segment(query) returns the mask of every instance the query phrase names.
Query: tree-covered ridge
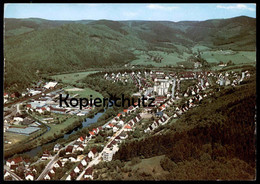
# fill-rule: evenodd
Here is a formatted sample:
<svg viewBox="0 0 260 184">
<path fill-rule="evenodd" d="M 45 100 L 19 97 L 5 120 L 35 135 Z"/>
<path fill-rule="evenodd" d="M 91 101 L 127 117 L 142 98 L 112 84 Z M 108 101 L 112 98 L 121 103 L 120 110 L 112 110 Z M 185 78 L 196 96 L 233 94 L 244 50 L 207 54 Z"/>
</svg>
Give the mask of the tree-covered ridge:
<svg viewBox="0 0 260 184">
<path fill-rule="evenodd" d="M 256 35 L 256 24 L 254 18 L 244 17 L 237 17 L 235 18 L 220 20 L 221 19 L 196 22 L 187 22 L 151 21 L 112 21 L 106 20 L 92 21 L 88 20 L 76 21 L 53 21 L 41 19 L 4 19 L 5 28 L 4 33 L 4 44 L 5 70 L 4 83 L 5 87 L 9 87 L 13 85 L 20 85 L 31 82 L 35 77 L 36 81 L 38 76 L 34 74 L 39 69 L 39 73 L 52 74 L 59 72 L 97 67 L 115 66 L 116 67 L 121 66 L 136 59 L 135 50 L 147 51 L 160 50 L 175 52 L 182 56 L 183 49 L 180 49 L 177 45 L 189 52 L 192 45 L 199 44 L 204 45 L 210 48 L 222 49 L 245 50 L 255 51 Z M 20 72 L 16 72 L 12 67 L 19 68 Z"/>
<path fill-rule="evenodd" d="M 207 176 L 207 179 L 236 179 L 230 171 L 241 172 L 238 170 L 242 169 L 243 175 L 240 176 L 240 179 L 255 179 L 255 173 L 256 149 L 255 145 L 256 141 L 255 133 L 256 91 L 255 80 L 236 88 L 225 89 L 217 93 L 208 101 L 203 104 L 199 107 L 191 110 L 185 114 L 178 120 L 174 123 L 166 126 L 167 131 L 164 133 L 152 135 L 137 141 L 131 141 L 123 143 L 113 159 L 128 161 L 136 157 L 148 158 L 160 155 L 166 155 L 171 162 L 167 162 L 165 167 L 173 162 L 175 164 L 182 165 L 183 173 L 179 175 L 175 172 L 180 172 L 180 168 L 173 168 L 170 172 L 168 179 L 201 179 L 201 177 L 188 175 L 195 165 L 202 165 L 207 169 L 203 169 L 204 172 L 210 171 L 211 177 Z M 226 172 L 219 172 L 220 164 Z M 211 167 L 219 162 L 218 166 Z M 209 166 L 204 164 L 209 162 Z M 230 167 L 230 163 L 233 163 L 232 167 Z"/>
</svg>

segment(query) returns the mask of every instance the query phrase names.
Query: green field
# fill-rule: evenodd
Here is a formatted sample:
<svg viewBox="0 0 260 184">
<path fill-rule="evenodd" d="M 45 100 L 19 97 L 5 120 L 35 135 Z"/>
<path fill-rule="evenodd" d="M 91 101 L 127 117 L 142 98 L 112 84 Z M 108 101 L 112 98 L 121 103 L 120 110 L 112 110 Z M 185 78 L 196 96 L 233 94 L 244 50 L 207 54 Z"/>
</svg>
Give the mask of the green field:
<svg viewBox="0 0 260 184">
<path fill-rule="evenodd" d="M 134 65 L 152 65 L 158 67 L 166 66 L 168 65 L 177 66 L 178 62 L 182 62 L 187 60 L 188 56 L 189 57 L 193 55 L 191 53 L 187 51 L 187 48 L 179 45 L 174 45 L 178 48 L 179 52 L 174 52 L 174 51 L 167 53 L 168 52 L 158 51 L 152 51 L 144 52 L 146 51 L 135 50 L 134 53 L 135 55 L 138 59 L 132 61 L 131 64 Z M 244 51 L 220 50 L 212 49 L 206 46 L 202 45 L 196 45 L 191 48 L 190 48 L 193 54 L 196 54 L 199 50 L 201 54 L 201 57 L 208 61 L 210 63 L 214 63 L 214 62 L 218 63 L 222 60 L 225 64 L 226 63 L 230 60 L 235 64 L 252 64 L 256 63 L 256 52 L 254 51 Z M 150 56 L 148 55 L 157 57 L 159 56 L 163 58 L 161 62 L 161 63 L 153 61 L 153 60 L 148 57 Z M 221 69 L 221 66 L 220 68 L 217 69 Z"/>
<path fill-rule="evenodd" d="M 86 72 L 71 73 L 67 74 L 56 75 L 52 76 L 53 79 L 57 81 L 60 81 L 64 83 L 72 84 L 79 80 L 83 79 L 84 78 L 88 75 L 91 74 L 99 72 L 97 71 L 88 71 Z"/>
<path fill-rule="evenodd" d="M 180 62 L 184 61 L 191 55 L 184 51 L 182 54 L 182 55 L 176 52 L 166 53 L 168 52 L 158 51 L 149 51 L 146 53 L 142 51 L 136 50 L 135 49 L 134 53 L 138 59 L 132 61 L 131 64 L 134 65 L 152 65 L 158 67 L 160 67 L 170 65 L 177 66 L 177 63 Z M 150 60 L 148 54 L 154 56 L 158 57 L 158 56 L 163 58 L 161 62 L 161 63 Z"/>
<path fill-rule="evenodd" d="M 6 133 L 5 131 L 4 136 L 6 140 L 11 142 L 13 144 L 5 144 L 5 149 L 7 149 L 16 143 L 27 139 L 28 137 L 28 136 L 15 133 L 7 132 Z"/>
<path fill-rule="evenodd" d="M 256 61 L 256 52 L 248 51 L 232 51 L 228 50 L 220 51 L 213 51 L 207 50 L 209 51 L 203 51 L 201 54 L 202 58 L 206 59 L 209 62 L 215 62 L 220 63 L 218 62 L 222 61 L 225 63 L 226 63 L 230 60 L 235 64 L 241 64 L 246 63 L 244 64 L 255 63 Z"/>
<path fill-rule="evenodd" d="M 78 97 L 90 98 L 90 96 L 91 94 L 93 99 L 98 97 L 99 98 L 103 98 L 102 94 L 98 93 L 98 92 L 93 90 L 89 88 L 84 87 L 82 91 L 67 91 L 70 96 L 72 96 L 78 94 L 77 98 Z M 69 86 L 68 86 L 64 88 L 66 92 L 66 89 L 71 89 L 75 87 Z"/>
<path fill-rule="evenodd" d="M 88 71 L 86 72 L 81 72 L 65 74 L 51 76 L 53 77 L 51 78 L 57 81 L 61 81 L 62 83 L 69 84 L 68 86 L 63 89 L 67 90 L 65 89 L 70 89 L 75 88 L 71 85 L 78 83 L 76 82 L 84 78 L 90 74 L 96 73 L 99 71 Z M 98 98 L 96 97 L 103 98 L 103 96 L 99 93 L 89 88 L 85 87 L 86 88 L 80 88 L 84 90 L 67 91 L 70 96 L 72 96 L 78 94 L 77 98 L 78 97 L 81 97 L 90 98 L 90 95 L 92 95 L 92 98 Z"/>
<path fill-rule="evenodd" d="M 63 123 L 57 124 L 48 124 L 46 125 L 50 127 L 50 130 L 38 138 L 43 138 L 45 139 L 49 137 L 49 136 L 53 136 L 55 134 L 57 135 L 61 133 L 61 131 L 73 124 L 73 122 L 81 120 L 80 119 L 80 117 L 76 116 L 66 115 L 56 114 L 51 116 L 55 118 L 54 119 L 58 117 L 62 122 Z M 43 118 L 42 117 L 34 115 L 39 119 Z"/>
</svg>

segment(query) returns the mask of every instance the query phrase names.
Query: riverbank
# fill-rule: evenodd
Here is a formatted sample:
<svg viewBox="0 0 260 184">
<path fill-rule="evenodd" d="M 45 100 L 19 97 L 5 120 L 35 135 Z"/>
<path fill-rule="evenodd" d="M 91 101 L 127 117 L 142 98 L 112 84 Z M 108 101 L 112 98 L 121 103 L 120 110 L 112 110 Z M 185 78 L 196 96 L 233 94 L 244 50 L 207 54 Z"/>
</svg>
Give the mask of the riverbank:
<svg viewBox="0 0 260 184">
<path fill-rule="evenodd" d="M 84 124 L 86 119 L 93 117 L 95 120 L 95 115 L 99 113 L 100 112 L 102 112 L 101 116 L 104 112 L 105 112 L 103 108 L 97 108 L 94 110 L 86 116 L 82 117 L 77 116 L 73 116 L 69 118 L 63 122 L 59 124 L 49 124 L 47 125 L 41 122 L 41 124 L 47 128 L 47 131 L 44 132 L 37 136 L 30 137 L 29 140 L 27 139 L 14 145 L 12 145 L 12 148 L 8 150 L 5 149 L 4 154 L 4 158 L 7 159 L 15 155 L 16 154 L 21 154 L 32 151 L 34 154 L 33 156 L 37 155 L 37 152 L 41 150 L 41 146 L 50 143 L 56 142 L 60 139 L 64 138 L 65 136 L 65 141 L 61 142 L 65 143 L 70 140 L 67 140 L 70 134 L 73 134 L 73 131 L 78 128 Z M 39 119 L 34 116 L 30 115 L 30 116 L 38 121 L 40 121 Z M 37 150 L 39 150 L 35 152 L 33 149 Z M 98 120 L 96 119 L 95 123 Z M 69 133 L 69 135 L 66 134 Z"/>
</svg>

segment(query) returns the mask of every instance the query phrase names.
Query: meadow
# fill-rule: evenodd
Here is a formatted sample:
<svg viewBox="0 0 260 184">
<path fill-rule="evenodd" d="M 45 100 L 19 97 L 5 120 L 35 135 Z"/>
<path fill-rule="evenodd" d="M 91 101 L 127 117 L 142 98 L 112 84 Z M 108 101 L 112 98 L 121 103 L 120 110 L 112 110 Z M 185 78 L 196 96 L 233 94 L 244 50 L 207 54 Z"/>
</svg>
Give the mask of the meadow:
<svg viewBox="0 0 260 184">
<path fill-rule="evenodd" d="M 177 52 L 171 52 L 169 53 L 161 51 L 148 51 L 147 53 L 142 51 L 136 50 L 135 49 L 134 53 L 138 59 L 133 60 L 131 63 L 133 65 L 152 65 L 158 67 L 169 66 L 167 65 L 177 66 L 177 63 L 180 62 L 185 61 L 191 54 L 186 53 L 188 52 L 183 52 L 183 54 L 181 55 Z M 162 62 L 158 62 L 152 61 L 149 57 L 149 55 L 156 57 L 159 57 L 164 58 L 160 61 Z"/>
<path fill-rule="evenodd" d="M 96 73 L 99 71 L 89 71 L 85 72 L 72 73 L 57 75 L 53 75 L 52 78 L 53 79 L 57 81 L 61 81 L 61 82 L 70 84 L 77 83 L 75 82 L 84 78 L 90 74 Z"/>
<path fill-rule="evenodd" d="M 252 64 L 256 63 L 256 52 L 254 51 L 241 51 L 225 50 L 209 48 L 209 47 L 202 45 L 196 45 L 192 47 L 191 47 L 189 51 L 183 47 L 178 46 L 178 52 L 173 52 L 175 51 L 170 52 L 158 50 L 156 51 L 152 51 L 144 52 L 146 51 L 135 50 L 134 53 L 137 58 L 130 63 L 133 65 L 145 65 L 143 66 L 151 65 L 156 67 L 169 66 L 169 65 L 173 66 L 177 66 L 188 59 L 190 56 L 195 55 L 200 51 L 201 57 L 210 63 L 218 63 L 221 61 L 225 63 L 226 63 L 231 60 L 234 64 Z M 162 58 L 161 62 L 156 62 L 152 60 L 150 56 L 156 57 L 160 57 Z"/>
<path fill-rule="evenodd" d="M 77 98 L 78 97 L 87 98 L 91 98 L 90 97 L 91 94 L 93 99 L 96 98 L 103 98 L 103 96 L 99 93 L 98 92 L 91 89 L 92 88 L 85 87 L 83 88 L 79 88 L 83 90 L 67 91 L 67 93 L 71 96 L 78 94 Z M 68 86 L 64 88 L 65 91 L 73 88 L 72 86 Z"/>
</svg>

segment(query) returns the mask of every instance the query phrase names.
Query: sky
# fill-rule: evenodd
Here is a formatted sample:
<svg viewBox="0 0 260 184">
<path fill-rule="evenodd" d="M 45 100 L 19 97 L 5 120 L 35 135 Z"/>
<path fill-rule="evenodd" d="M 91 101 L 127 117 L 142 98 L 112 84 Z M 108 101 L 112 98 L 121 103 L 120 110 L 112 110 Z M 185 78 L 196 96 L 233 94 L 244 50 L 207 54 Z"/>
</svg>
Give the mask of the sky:
<svg viewBox="0 0 260 184">
<path fill-rule="evenodd" d="M 185 4 L 163 3 L 161 4 L 157 3 L 153 4 L 143 3 L 137 4 L 115 3 L 111 4 L 107 3 L 97 4 L 90 3 L 78 4 L 57 4 L 37 3 L 39 4 L 31 3 L 10 3 L 4 5 L 4 18 L 41 18 L 51 20 L 98 20 L 102 19 L 113 20 L 157 20 L 172 21 L 176 22 L 181 21 L 201 21 L 211 19 L 215 19 L 230 18 L 238 16 L 243 16 L 256 17 L 256 4 L 240 3 L 226 4 L 228 3 L 216 4 Z"/>
</svg>

